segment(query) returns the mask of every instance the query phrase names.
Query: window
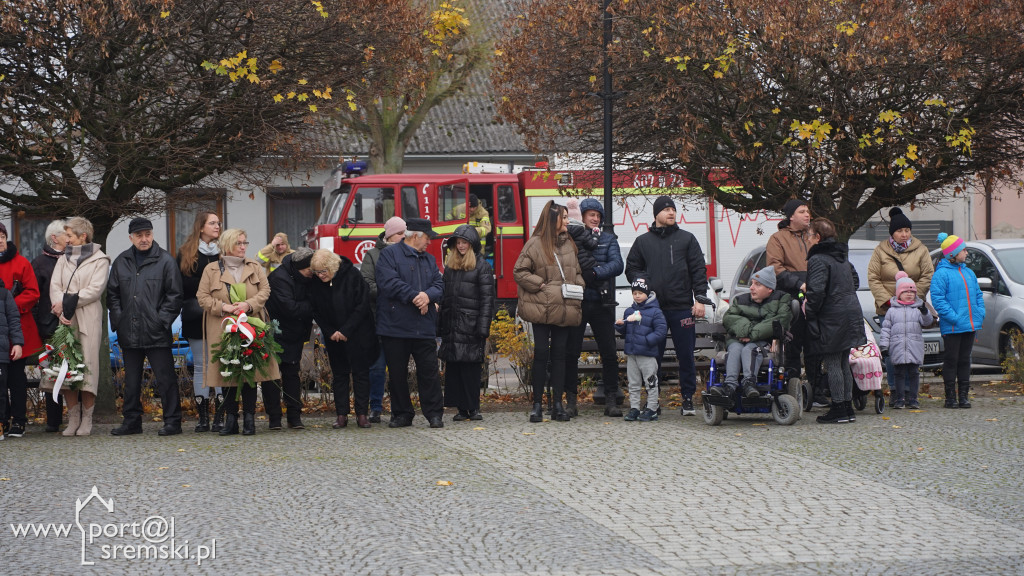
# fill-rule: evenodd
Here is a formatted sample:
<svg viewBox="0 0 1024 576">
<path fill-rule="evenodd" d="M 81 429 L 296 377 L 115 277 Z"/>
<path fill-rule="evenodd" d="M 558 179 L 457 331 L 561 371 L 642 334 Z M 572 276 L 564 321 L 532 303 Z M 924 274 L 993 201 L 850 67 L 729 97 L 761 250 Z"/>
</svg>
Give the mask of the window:
<svg viewBox="0 0 1024 576">
<path fill-rule="evenodd" d="M 341 224 L 340 220 L 351 189 L 350 185 L 345 184 L 332 192 L 325 204 L 319 220 L 317 224 Z"/>
<path fill-rule="evenodd" d="M 749 288 L 750 279 L 754 273 L 766 266 L 766 252 L 762 250 L 751 256 L 752 257 L 745 261 L 737 278 L 737 287 Z"/>
<path fill-rule="evenodd" d="M 517 222 L 515 205 L 516 203 L 516 195 L 513 187 L 508 185 L 499 185 L 497 188 L 497 222 L 502 223 L 513 223 Z"/>
<path fill-rule="evenodd" d="M 306 187 L 294 188 L 267 188 L 267 237 L 272 239 L 275 234 L 282 232 L 288 235 L 289 244 L 292 249 L 305 245 L 305 232 L 317 222 L 320 215 L 320 195 L 319 191 Z"/>
<path fill-rule="evenodd" d="M 172 255 L 176 255 L 179 247 L 183 244 L 192 230 L 196 216 L 199 212 L 212 212 L 218 215 L 222 223 L 222 230 L 227 229 L 228 225 L 224 211 L 224 190 L 195 189 L 174 191 L 168 195 L 168 250 Z"/>
<path fill-rule="evenodd" d="M 401 188 L 401 215 L 403 219 L 410 218 L 421 218 L 417 191 L 415 187 L 409 186 L 405 186 Z"/>
<path fill-rule="evenodd" d="M 48 218 L 28 217 L 14 217 L 13 222 L 13 228 L 9 239 L 16 244 L 19 253 L 30 261 L 41 252 L 46 244 L 45 232 L 46 228 L 52 220 Z"/>
<path fill-rule="evenodd" d="M 977 250 L 972 249 L 968 249 L 965 263 L 969 269 L 973 271 L 978 278 L 991 278 L 993 291 L 996 293 L 1009 295 L 1009 291 L 998 270 L 990 259 L 983 253 Z"/>
<path fill-rule="evenodd" d="M 382 224 L 395 215 L 395 196 L 393 188 L 373 187 L 358 187 L 355 192 L 354 200 L 347 216 L 349 224 Z"/>
<path fill-rule="evenodd" d="M 440 213 L 445 215 L 445 220 L 464 220 L 467 214 L 466 205 L 468 199 L 465 184 L 463 183 L 441 185 L 438 189 L 438 194 L 441 207 Z"/>
</svg>

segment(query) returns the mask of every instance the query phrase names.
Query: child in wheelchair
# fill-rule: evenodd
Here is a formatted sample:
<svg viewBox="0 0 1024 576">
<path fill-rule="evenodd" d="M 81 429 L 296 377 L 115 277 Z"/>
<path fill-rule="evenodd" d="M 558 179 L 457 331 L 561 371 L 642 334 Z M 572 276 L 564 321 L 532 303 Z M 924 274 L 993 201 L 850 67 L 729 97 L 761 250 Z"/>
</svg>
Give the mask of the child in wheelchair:
<svg viewBox="0 0 1024 576">
<path fill-rule="evenodd" d="M 761 396 L 757 386 L 757 377 L 766 352 L 777 352 L 772 341 L 781 338 L 782 333 L 789 329 L 792 318 L 792 296 L 784 291 L 776 291 L 776 276 L 773 266 L 768 266 L 754 273 L 750 282 L 750 292 L 734 298 L 723 319 L 723 325 L 726 331 L 726 343 L 727 349 L 725 378 L 722 386 L 712 386 L 708 393 L 714 396 L 733 397 L 738 386 L 742 386 L 742 396 L 753 399 Z"/>
</svg>

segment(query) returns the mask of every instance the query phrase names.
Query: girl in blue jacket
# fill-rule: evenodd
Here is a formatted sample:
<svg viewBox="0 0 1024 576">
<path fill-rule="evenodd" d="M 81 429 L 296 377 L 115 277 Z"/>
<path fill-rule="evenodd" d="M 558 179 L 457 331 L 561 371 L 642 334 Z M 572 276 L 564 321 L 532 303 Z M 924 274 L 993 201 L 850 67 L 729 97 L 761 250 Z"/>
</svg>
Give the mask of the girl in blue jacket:
<svg viewBox="0 0 1024 576">
<path fill-rule="evenodd" d="M 932 304 L 939 316 L 939 324 L 945 347 L 942 373 L 945 387 L 945 408 L 971 408 L 969 400 L 971 354 L 975 338 L 975 332 L 981 329 L 985 314 L 984 303 L 976 275 L 964 263 L 967 256 L 964 241 L 957 236 L 940 233 L 937 240 L 941 243 L 943 258 L 936 267 L 931 286 Z"/>
</svg>

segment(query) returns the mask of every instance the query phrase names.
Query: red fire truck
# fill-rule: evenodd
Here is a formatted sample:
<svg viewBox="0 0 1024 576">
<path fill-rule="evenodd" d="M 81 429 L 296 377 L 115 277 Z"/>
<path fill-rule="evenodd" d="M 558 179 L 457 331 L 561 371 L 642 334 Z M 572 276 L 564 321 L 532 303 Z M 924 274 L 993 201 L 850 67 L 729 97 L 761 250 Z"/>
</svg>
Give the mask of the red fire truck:
<svg viewBox="0 0 1024 576">
<path fill-rule="evenodd" d="M 324 185 L 321 216 L 317 224 L 307 231 L 306 242 L 312 249 L 330 249 L 360 265 L 366 252 L 374 246 L 386 222 L 391 216 L 426 218 L 443 238 L 468 221 L 465 208 L 470 194 L 475 195 L 491 215 L 492 231 L 485 240 L 485 252 L 494 265 L 499 300 L 516 299 L 517 289 L 513 276 L 513 266 L 544 204 L 552 199 L 564 204 L 568 197 L 603 199 L 601 170 L 551 170 L 542 165 L 515 173 L 488 173 L 477 164 L 469 169 L 486 173 L 360 175 L 366 163 L 347 163 L 335 170 Z M 666 194 L 675 197 L 678 206 L 678 224 L 696 236 L 705 252 L 709 277 L 722 275 L 728 284 L 745 253 L 768 239 L 758 228 L 765 222 L 782 218 L 766 211 L 750 215 L 737 215 L 700 196 L 700 190 L 677 175 L 620 171 L 613 176 L 614 204 L 612 222 L 625 258 L 635 238 L 646 231 L 653 220 L 650 210 L 656 196 Z M 444 242 L 441 238 L 429 246 L 441 266 Z M 764 232 L 774 232 L 774 225 Z"/>
</svg>

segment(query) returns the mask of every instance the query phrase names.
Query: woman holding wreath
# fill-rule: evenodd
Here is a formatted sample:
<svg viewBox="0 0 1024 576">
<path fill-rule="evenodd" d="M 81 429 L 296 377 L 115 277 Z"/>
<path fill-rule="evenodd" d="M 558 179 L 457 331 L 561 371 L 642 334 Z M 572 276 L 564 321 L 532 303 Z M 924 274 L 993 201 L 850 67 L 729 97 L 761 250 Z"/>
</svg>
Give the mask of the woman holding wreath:
<svg viewBox="0 0 1024 576">
<path fill-rule="evenodd" d="M 219 240 L 220 258 L 205 268 L 197 290 L 197 300 L 204 313 L 204 334 L 207 361 L 204 367 L 204 385 L 208 388 L 221 386 L 224 397 L 225 419 L 220 435 L 239 434 L 236 384 L 221 376 L 222 367 L 210 348 L 220 342 L 224 331 L 222 322 L 227 317 L 243 314 L 269 322 L 264 307 L 270 295 L 270 287 L 265 269 L 254 259 L 246 257 L 248 244 L 246 231 L 238 229 L 228 229 L 221 233 Z M 242 434 L 255 435 L 255 413 L 257 392 L 254 386 L 243 385 L 240 391 L 243 413 Z M 269 364 L 256 377 L 257 382 L 281 379 L 277 360 L 271 356 Z"/>
</svg>

